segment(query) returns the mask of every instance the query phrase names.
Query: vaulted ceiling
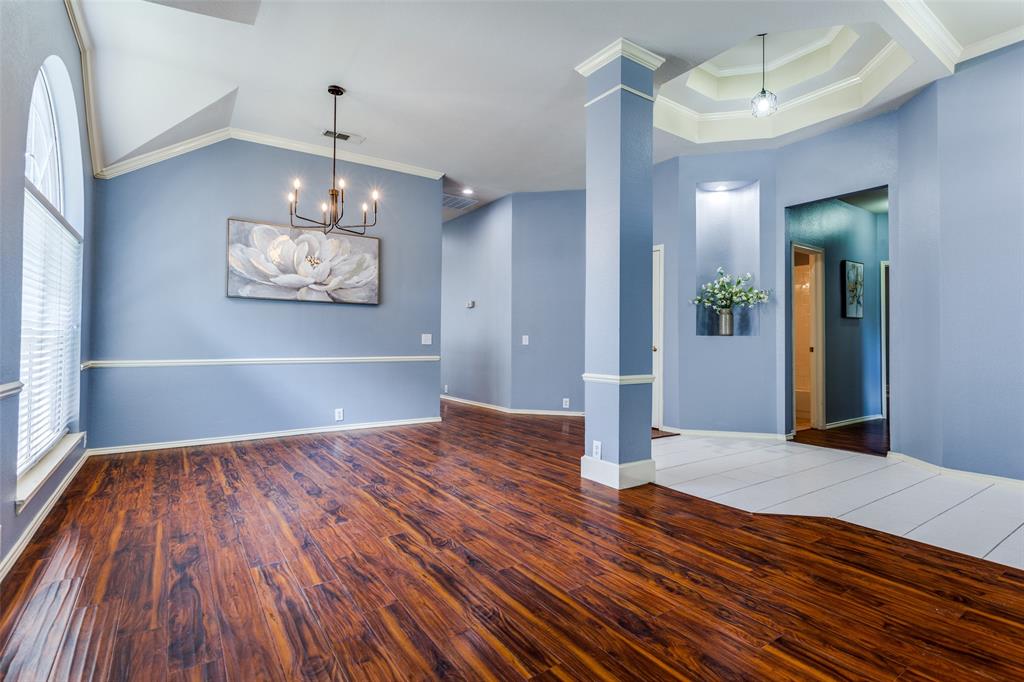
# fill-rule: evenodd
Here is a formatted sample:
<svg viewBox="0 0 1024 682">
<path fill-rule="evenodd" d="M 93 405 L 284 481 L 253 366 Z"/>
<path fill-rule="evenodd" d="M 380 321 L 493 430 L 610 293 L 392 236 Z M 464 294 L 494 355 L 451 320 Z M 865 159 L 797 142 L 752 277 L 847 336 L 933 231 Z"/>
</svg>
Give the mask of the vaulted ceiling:
<svg viewBox="0 0 1024 682">
<path fill-rule="evenodd" d="M 329 156 L 330 100 L 325 87 L 336 82 L 349 91 L 341 100 L 339 128 L 366 140 L 341 144 L 341 155 L 352 160 L 437 177 L 446 176 L 446 187 L 473 186 L 482 202 L 511 192 L 579 188 L 584 180 L 583 80 L 572 67 L 622 36 L 668 59 L 657 73 L 655 159 L 699 151 L 776 146 L 896 107 L 922 86 L 951 73 L 957 62 L 1024 39 L 1024 3 L 995 0 L 901 0 L 682 2 L 260 2 L 256 0 L 68 0 L 85 51 L 94 172 L 107 178 L 231 136 Z M 749 99 L 760 87 L 760 42 L 755 35 L 767 32 L 767 86 L 780 95 L 780 112 L 766 120 L 750 117 Z"/>
</svg>

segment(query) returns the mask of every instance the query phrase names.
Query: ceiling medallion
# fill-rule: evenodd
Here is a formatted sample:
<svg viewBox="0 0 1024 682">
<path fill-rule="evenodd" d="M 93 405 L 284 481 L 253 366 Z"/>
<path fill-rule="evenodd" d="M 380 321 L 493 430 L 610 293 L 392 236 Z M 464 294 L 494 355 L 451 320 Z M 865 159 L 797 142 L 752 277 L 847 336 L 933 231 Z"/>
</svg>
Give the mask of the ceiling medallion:
<svg viewBox="0 0 1024 682">
<path fill-rule="evenodd" d="M 778 108 L 778 99 L 775 93 L 765 89 L 765 33 L 758 34 L 762 41 L 762 89 L 751 99 L 752 116 L 759 118 L 766 117 L 776 112 Z"/>
<path fill-rule="evenodd" d="M 371 190 L 372 212 L 372 220 L 368 220 L 370 205 L 364 201 L 362 205 L 362 222 L 346 225 L 341 224 L 344 215 L 345 201 L 345 180 L 336 175 L 337 155 L 337 139 L 336 134 L 333 138 L 332 167 L 332 178 L 326 202 L 321 203 L 321 219 L 306 218 L 299 214 L 298 206 L 301 183 L 299 178 L 294 179 L 293 192 L 288 194 L 289 211 L 291 226 L 298 228 L 320 228 L 326 234 L 336 231 L 344 231 L 364 236 L 367 228 L 376 226 L 379 194 L 377 189 Z M 337 108 L 338 98 L 346 92 L 340 85 L 330 85 L 327 92 L 334 97 L 334 126 L 332 131 L 337 132 Z"/>
</svg>

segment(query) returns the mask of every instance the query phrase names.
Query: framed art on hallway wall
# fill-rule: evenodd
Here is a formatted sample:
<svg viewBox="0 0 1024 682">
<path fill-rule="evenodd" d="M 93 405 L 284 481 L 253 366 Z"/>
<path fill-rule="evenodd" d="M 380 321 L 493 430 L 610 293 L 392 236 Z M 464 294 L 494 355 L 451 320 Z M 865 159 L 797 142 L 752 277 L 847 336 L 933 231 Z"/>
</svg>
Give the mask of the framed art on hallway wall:
<svg viewBox="0 0 1024 682">
<path fill-rule="evenodd" d="M 378 304 L 380 285 L 380 238 L 347 234 L 324 234 L 320 229 L 301 229 L 240 219 L 229 219 L 227 238 L 227 293 L 228 297 L 334 303 Z"/>
<path fill-rule="evenodd" d="M 864 264 L 856 261 L 843 260 L 840 264 L 841 284 L 843 292 L 843 305 L 841 309 L 842 318 L 863 319 L 864 283 Z"/>
</svg>

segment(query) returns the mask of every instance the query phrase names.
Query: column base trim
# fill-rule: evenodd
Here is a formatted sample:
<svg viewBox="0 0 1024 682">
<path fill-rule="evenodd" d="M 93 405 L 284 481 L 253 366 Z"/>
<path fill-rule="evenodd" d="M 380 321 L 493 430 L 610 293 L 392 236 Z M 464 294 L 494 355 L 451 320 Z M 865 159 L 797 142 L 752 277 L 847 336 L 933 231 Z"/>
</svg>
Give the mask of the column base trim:
<svg viewBox="0 0 1024 682">
<path fill-rule="evenodd" d="M 588 456 L 581 456 L 581 477 L 615 489 L 622 489 L 634 487 L 654 482 L 656 471 L 654 459 L 649 459 L 621 464 L 598 459 Z"/>
</svg>

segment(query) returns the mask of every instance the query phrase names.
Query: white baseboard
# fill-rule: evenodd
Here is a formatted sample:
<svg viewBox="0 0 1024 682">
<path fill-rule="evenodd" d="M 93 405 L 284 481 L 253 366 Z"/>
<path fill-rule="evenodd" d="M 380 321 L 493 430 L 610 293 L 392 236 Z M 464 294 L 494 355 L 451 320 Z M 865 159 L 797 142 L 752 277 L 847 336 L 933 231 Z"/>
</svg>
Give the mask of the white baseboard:
<svg viewBox="0 0 1024 682">
<path fill-rule="evenodd" d="M 441 422 L 440 417 L 410 419 L 359 423 L 343 425 L 336 425 L 227 436 L 173 441 L 113 446 L 101 448 L 91 448 L 87 450 L 87 456 L 92 456 L 196 446 L 271 438 L 374 428 L 389 427 Z"/>
<path fill-rule="evenodd" d="M 988 474 L 979 473 L 943 467 L 909 455 L 889 450 L 886 456 L 892 459 L 921 467 L 940 474 L 982 481 L 995 484 L 1007 484 L 1024 488 L 1024 480 Z"/>
<path fill-rule="evenodd" d="M 598 459 L 586 455 L 581 457 L 581 477 L 616 489 L 623 489 L 654 482 L 656 470 L 654 459 L 648 459 L 630 463 L 620 464 Z"/>
<path fill-rule="evenodd" d="M 442 394 L 440 399 L 448 401 L 465 404 L 501 412 L 508 414 L 525 415 L 560 416 L 567 416 L 580 417 L 584 416 L 584 412 L 579 411 L 561 410 L 538 410 L 511 408 Z"/>
<path fill-rule="evenodd" d="M 685 429 L 663 425 L 657 428 L 663 431 L 684 435 L 698 437 L 733 438 L 741 438 L 774 441 L 781 442 L 793 439 L 793 434 L 782 434 L 759 432 L 724 431 Z"/>
<path fill-rule="evenodd" d="M 81 468 L 88 457 L 88 451 L 84 451 L 75 464 L 60 482 L 43 505 L 38 511 L 29 525 L 24 530 L 19 539 L 6 555 L 0 562 L 0 582 L 4 579 L 17 560 L 28 545 L 39 528 L 67 487 Z"/>
<path fill-rule="evenodd" d="M 876 414 L 874 415 L 869 415 L 833 422 L 829 422 L 824 425 L 824 430 L 832 429 L 869 421 L 879 420 L 885 417 L 881 414 Z"/>
</svg>

